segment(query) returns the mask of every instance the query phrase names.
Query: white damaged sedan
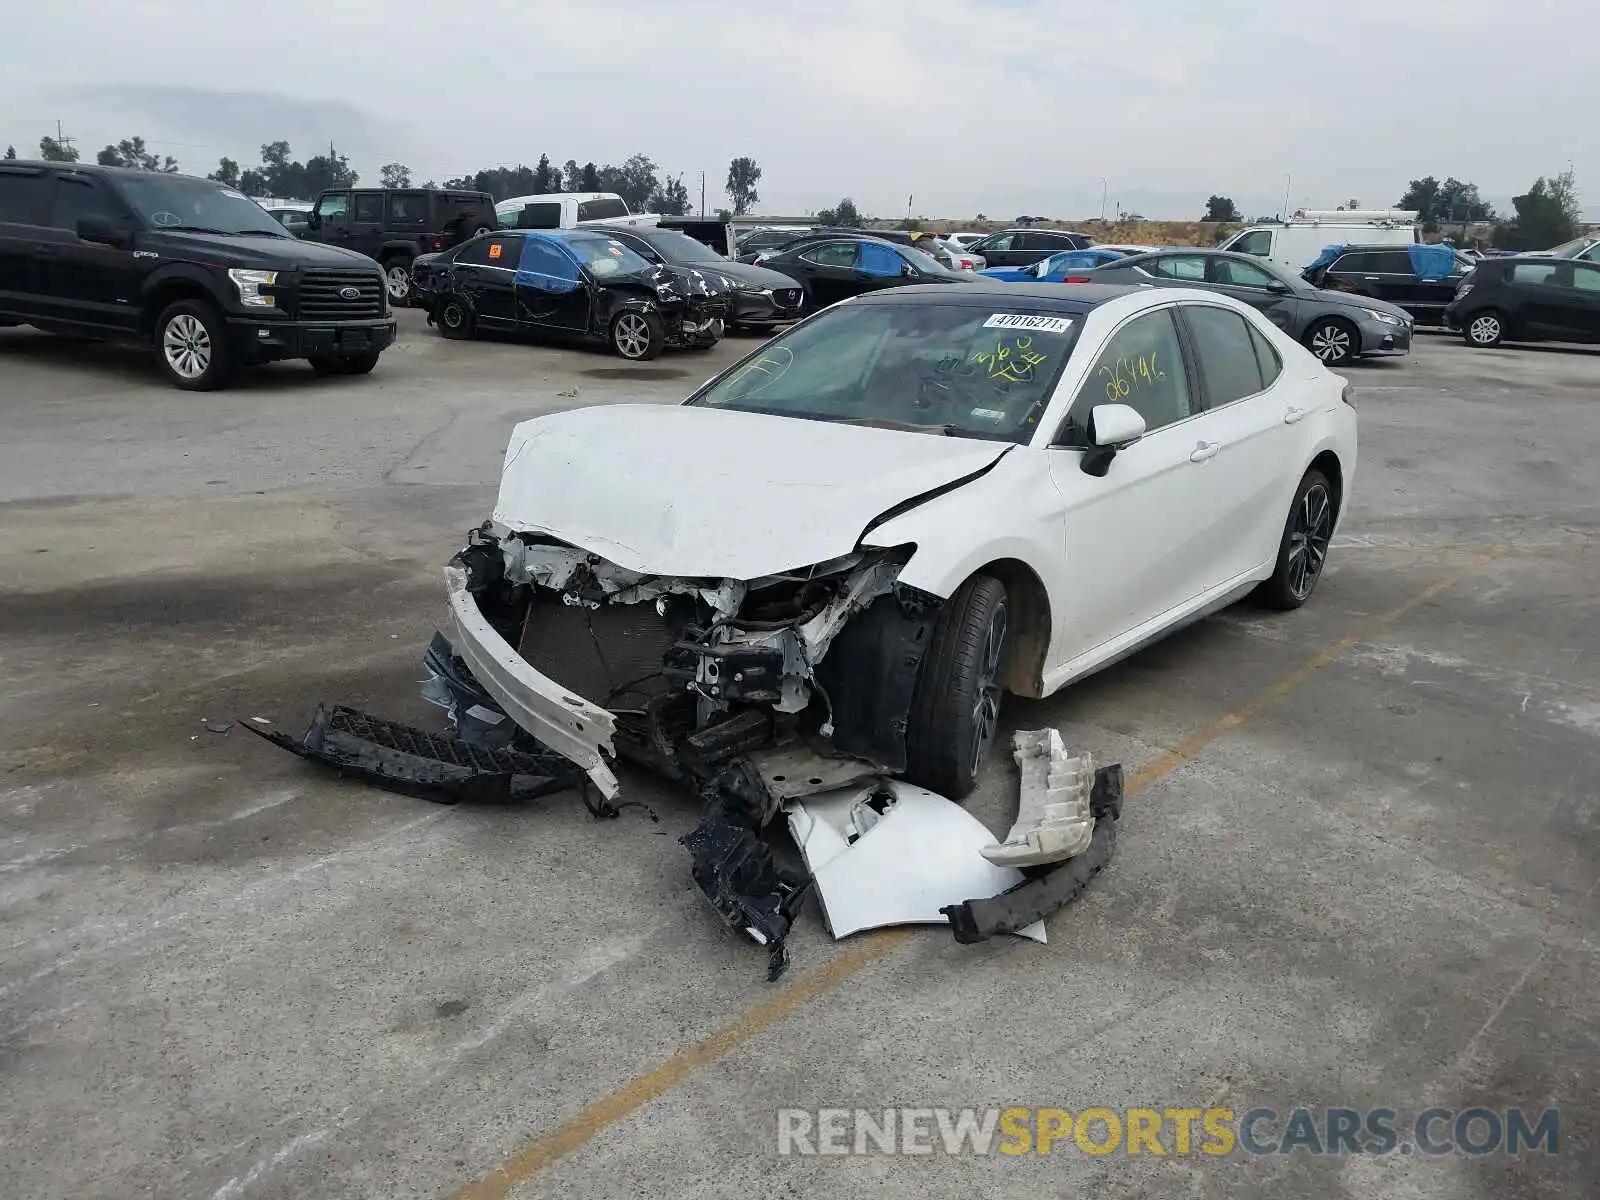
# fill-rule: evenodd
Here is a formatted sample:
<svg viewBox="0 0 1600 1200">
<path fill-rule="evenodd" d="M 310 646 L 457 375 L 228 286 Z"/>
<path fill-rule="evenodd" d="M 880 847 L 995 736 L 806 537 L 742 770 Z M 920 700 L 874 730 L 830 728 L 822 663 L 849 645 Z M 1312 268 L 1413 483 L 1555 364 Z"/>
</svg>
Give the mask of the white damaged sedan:
<svg viewBox="0 0 1600 1200">
<path fill-rule="evenodd" d="M 700 784 L 737 764 L 760 786 L 767 809 L 871 773 L 895 775 L 950 798 L 969 794 L 997 732 L 1003 694 L 1043 697 L 1174 629 L 1251 593 L 1279 609 L 1302 605 L 1316 586 L 1356 468 L 1356 418 L 1350 385 L 1248 307 L 1214 292 L 983 284 L 891 289 L 832 306 L 767 343 L 677 405 L 617 404 L 558 412 L 521 423 L 511 435 L 495 510 L 448 568 L 450 664 L 434 696 L 458 717 L 482 694 L 529 736 L 579 765 L 607 798 L 619 790 L 611 765 L 619 753 Z"/>
</svg>

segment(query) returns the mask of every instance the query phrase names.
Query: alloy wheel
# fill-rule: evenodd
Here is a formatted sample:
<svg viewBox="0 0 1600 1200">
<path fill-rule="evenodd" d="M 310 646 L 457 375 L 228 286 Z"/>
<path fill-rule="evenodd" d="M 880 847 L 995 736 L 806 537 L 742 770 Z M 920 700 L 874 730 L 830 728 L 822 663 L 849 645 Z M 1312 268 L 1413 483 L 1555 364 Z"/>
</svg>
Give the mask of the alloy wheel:
<svg viewBox="0 0 1600 1200">
<path fill-rule="evenodd" d="M 614 334 L 614 342 L 619 353 L 625 358 L 634 359 L 642 357 L 649 347 L 651 339 L 651 332 L 648 324 L 643 317 L 632 313 L 626 313 L 617 319 Z"/>
<path fill-rule="evenodd" d="M 1469 326 L 1469 336 L 1473 342 L 1483 345 L 1491 345 L 1499 340 L 1501 336 L 1501 324 L 1498 317 L 1488 314 L 1484 314 L 1473 319 Z"/>
<path fill-rule="evenodd" d="M 440 315 L 441 322 L 448 328 L 454 330 L 461 328 L 464 320 L 464 314 L 460 304 L 454 300 L 445 305 Z"/>
<path fill-rule="evenodd" d="M 406 300 L 410 290 L 410 281 L 408 268 L 401 265 L 396 265 L 388 268 L 385 273 L 386 285 L 391 300 L 396 302 Z"/>
<path fill-rule="evenodd" d="M 1348 331 L 1339 325 L 1328 323 L 1317 328 L 1311 340 L 1311 350 L 1325 364 L 1343 362 L 1351 353 L 1351 339 Z"/>
<path fill-rule="evenodd" d="M 1007 629 L 1006 607 L 1002 603 L 993 612 L 983 634 L 973 708 L 974 731 L 972 769 L 974 776 L 978 773 L 997 732 L 1001 698 L 1000 669 Z"/>
<path fill-rule="evenodd" d="M 1286 579 L 1288 588 L 1296 600 L 1304 600 L 1315 585 L 1325 562 L 1332 531 L 1333 517 L 1331 498 L 1326 487 L 1317 482 L 1305 492 L 1297 505 L 1289 539 Z"/>
<path fill-rule="evenodd" d="M 199 380 L 211 366 L 213 352 L 210 336 L 204 324 L 196 317 L 187 313 L 180 313 L 167 323 L 162 335 L 162 351 L 169 366 L 176 375 L 187 381 Z"/>
</svg>

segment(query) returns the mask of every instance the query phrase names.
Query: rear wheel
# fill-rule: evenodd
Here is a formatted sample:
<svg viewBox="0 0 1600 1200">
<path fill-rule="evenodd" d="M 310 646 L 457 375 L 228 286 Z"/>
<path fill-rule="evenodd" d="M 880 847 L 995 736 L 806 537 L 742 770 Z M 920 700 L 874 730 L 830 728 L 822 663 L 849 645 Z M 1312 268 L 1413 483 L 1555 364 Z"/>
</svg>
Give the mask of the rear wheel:
<svg viewBox="0 0 1600 1200">
<path fill-rule="evenodd" d="M 907 779 L 957 801 L 970 794 L 996 735 L 1003 689 L 1002 668 L 1008 625 L 1007 595 L 1003 583 L 989 575 L 975 575 L 960 587 L 939 614 L 914 695 L 907 732 Z"/>
<path fill-rule="evenodd" d="M 1463 325 L 1463 336 L 1467 344 L 1474 347 L 1487 348 L 1499 345 L 1505 338 L 1505 322 L 1503 316 L 1495 310 L 1485 310 L 1473 314 Z"/>
<path fill-rule="evenodd" d="M 382 264 L 390 302 L 393 306 L 400 307 L 408 304 L 412 293 L 411 284 L 411 271 L 412 261 L 409 256 L 397 255 L 384 260 Z"/>
<path fill-rule="evenodd" d="M 1332 367 L 1346 364 L 1360 353 L 1360 333 L 1349 323 L 1339 318 L 1320 318 L 1312 324 L 1305 335 L 1304 344 L 1327 366 Z"/>
<path fill-rule="evenodd" d="M 472 312 L 459 297 L 452 295 L 446 297 L 436 309 L 435 320 L 442 335 L 451 340 L 464 340 L 473 337 L 475 332 L 475 321 Z"/>
<path fill-rule="evenodd" d="M 1255 598 L 1269 607 L 1285 610 L 1297 609 L 1309 598 L 1319 579 L 1326 559 L 1337 515 L 1330 483 L 1320 470 L 1312 469 L 1301 480 L 1285 524 L 1274 574 L 1257 589 Z"/>
</svg>

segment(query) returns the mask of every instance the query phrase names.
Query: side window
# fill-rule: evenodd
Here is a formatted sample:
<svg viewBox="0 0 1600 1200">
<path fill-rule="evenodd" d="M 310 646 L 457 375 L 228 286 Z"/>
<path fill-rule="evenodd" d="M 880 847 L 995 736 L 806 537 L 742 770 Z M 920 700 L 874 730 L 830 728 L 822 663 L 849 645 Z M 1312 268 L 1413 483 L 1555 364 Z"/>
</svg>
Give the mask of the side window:
<svg viewBox="0 0 1600 1200">
<path fill-rule="evenodd" d="M 466 244 L 457 254 L 454 261 L 461 264 L 494 266 L 512 269 L 517 268 L 517 243 L 523 239 L 512 237 L 485 237 L 476 239 Z"/>
<path fill-rule="evenodd" d="M 875 277 L 896 277 L 902 275 L 905 262 L 890 246 L 869 242 L 862 242 L 859 246 L 859 258 L 856 266 L 864 272 Z"/>
<path fill-rule="evenodd" d="M 1261 371 L 1247 321 L 1242 315 L 1222 308 L 1208 305 L 1185 305 L 1182 311 L 1191 331 L 1208 404 L 1214 408 L 1262 391 Z"/>
<path fill-rule="evenodd" d="M 354 223 L 382 223 L 384 218 L 384 194 L 380 192 L 354 194 L 353 219 Z"/>
<path fill-rule="evenodd" d="M 1017 242 L 1021 235 L 1013 232 L 992 235 L 981 242 L 979 252 L 990 251 L 1000 252 L 1018 249 Z"/>
<path fill-rule="evenodd" d="M 419 228 L 427 228 L 429 220 L 429 198 L 426 192 L 392 191 L 387 194 L 388 210 L 387 223 L 394 226 L 411 226 Z"/>
<path fill-rule="evenodd" d="M 1600 292 L 1600 266 L 1591 266 L 1581 262 L 1573 262 L 1573 286 L 1580 290 L 1591 292 Z"/>
<path fill-rule="evenodd" d="M 1555 282 L 1553 278 L 1557 269 L 1554 263 L 1547 261 L 1518 263 L 1513 265 L 1510 274 L 1512 282 L 1527 285 L 1549 285 Z"/>
<path fill-rule="evenodd" d="M 806 261 L 818 266 L 838 268 L 850 268 L 856 264 L 859 244 L 854 242 L 836 242 L 821 245 L 803 253 L 800 257 Z"/>
<path fill-rule="evenodd" d="M 1599 240 L 1578 256 L 1579 261 L 1600 263 L 1600 241 Z"/>
<path fill-rule="evenodd" d="M 1064 243 L 1060 237 L 1045 231 L 1029 231 L 1017 235 L 1017 244 L 1014 248 L 1024 251 L 1043 251 L 1056 252 L 1062 250 L 1075 248 L 1069 243 Z"/>
<path fill-rule="evenodd" d="M 40 221 L 50 179 L 49 175 L 36 171 L 0 171 L 0 222 L 26 224 L 34 224 Z"/>
<path fill-rule="evenodd" d="M 1113 403 L 1132 405 L 1144 418 L 1149 432 L 1191 416 L 1195 410 L 1171 310 L 1165 309 L 1137 317 L 1121 328 L 1110 340 L 1098 358 L 1072 408 L 1072 419 L 1079 429 L 1086 428 L 1094 405 Z"/>
<path fill-rule="evenodd" d="M 526 205 L 519 211 L 511 214 L 510 227 L 543 229 L 548 228 L 559 228 L 561 224 L 561 202 L 543 202 Z"/>
<path fill-rule="evenodd" d="M 349 194 L 342 192 L 325 194 L 319 198 L 315 211 L 318 216 L 324 220 L 333 219 L 343 219 L 347 217 L 349 205 Z"/>
<path fill-rule="evenodd" d="M 530 237 L 525 240 L 522 251 L 519 275 L 529 275 L 534 286 L 545 286 L 552 283 L 568 285 L 566 291 L 576 285 L 579 278 L 578 267 L 559 247 L 540 237 Z M 518 264 L 507 262 L 508 267 Z"/>
<path fill-rule="evenodd" d="M 1264 388 L 1271 387 L 1282 373 L 1283 361 L 1277 350 L 1270 342 L 1254 325 L 1250 324 L 1248 329 L 1256 354 Z"/>
<path fill-rule="evenodd" d="M 102 217 L 113 220 L 119 219 L 117 210 L 103 192 L 88 181 L 58 177 L 47 222 L 50 227 L 67 230 L 76 230 L 79 219 L 88 216 Z"/>
<path fill-rule="evenodd" d="M 1364 272 L 1368 269 L 1367 264 L 1370 256 L 1361 252 L 1350 252 L 1339 257 L 1329 268 L 1330 272 L 1342 274 L 1351 274 Z"/>
<path fill-rule="evenodd" d="M 1146 265 L 1146 269 L 1152 274 L 1165 278 L 1188 281 L 1204 282 L 1206 275 L 1206 265 L 1204 257 L 1197 255 L 1174 255 L 1159 258 Z"/>
<path fill-rule="evenodd" d="M 585 221 L 623 217 L 629 215 L 626 203 L 619 199 L 601 199 L 596 200 L 580 202 L 577 209 L 577 221 Z"/>
<path fill-rule="evenodd" d="M 1368 272 L 1410 276 L 1414 274 L 1408 252 L 1401 250 L 1378 251 L 1369 255 L 1369 259 L 1374 260 L 1367 268 Z"/>
<path fill-rule="evenodd" d="M 1215 282 L 1235 286 L 1260 289 L 1266 289 L 1274 278 L 1267 272 L 1252 264 L 1220 257 L 1212 260 Z"/>
<path fill-rule="evenodd" d="M 1271 252 L 1272 238 L 1272 230 L 1261 229 L 1252 231 L 1243 235 L 1227 248 L 1231 251 L 1265 257 L 1269 257 Z"/>
</svg>

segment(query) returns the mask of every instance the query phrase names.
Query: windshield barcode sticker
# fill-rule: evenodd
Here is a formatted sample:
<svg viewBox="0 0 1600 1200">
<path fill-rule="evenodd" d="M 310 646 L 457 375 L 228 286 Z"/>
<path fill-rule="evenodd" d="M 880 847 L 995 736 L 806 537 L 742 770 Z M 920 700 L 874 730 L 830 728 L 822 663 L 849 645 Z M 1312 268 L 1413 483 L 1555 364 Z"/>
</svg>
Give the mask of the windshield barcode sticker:
<svg viewBox="0 0 1600 1200">
<path fill-rule="evenodd" d="M 1066 333 L 1072 325 L 1072 319 L 1067 317 L 1002 313 L 991 315 L 984 323 L 984 328 L 994 328 L 1032 330 L 1054 333 Z"/>
</svg>

